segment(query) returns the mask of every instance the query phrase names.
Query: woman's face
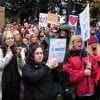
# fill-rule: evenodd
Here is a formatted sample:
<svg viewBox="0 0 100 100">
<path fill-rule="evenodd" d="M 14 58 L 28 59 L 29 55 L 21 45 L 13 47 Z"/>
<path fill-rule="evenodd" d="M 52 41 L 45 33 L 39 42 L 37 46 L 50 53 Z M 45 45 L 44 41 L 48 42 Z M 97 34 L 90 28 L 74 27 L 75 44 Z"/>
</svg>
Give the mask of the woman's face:
<svg viewBox="0 0 100 100">
<path fill-rule="evenodd" d="M 40 47 L 36 49 L 34 53 L 34 58 L 35 62 L 40 63 L 43 61 L 44 57 L 42 47 L 41 49 Z"/>
<path fill-rule="evenodd" d="M 40 35 L 41 38 L 44 38 L 45 37 L 45 33 L 43 32 L 41 32 Z"/>
<path fill-rule="evenodd" d="M 22 42 L 27 45 L 29 43 L 28 39 L 25 38 L 24 37 Z"/>
<path fill-rule="evenodd" d="M 73 29 L 72 28 L 70 34 L 71 32 L 71 36 L 74 35 L 76 35 L 76 31 Z"/>
<path fill-rule="evenodd" d="M 35 35 L 33 35 L 30 40 L 32 44 L 33 43 L 36 43 L 37 41 L 37 36 Z"/>
<path fill-rule="evenodd" d="M 45 33 L 49 33 L 50 29 L 48 26 L 45 31 Z"/>
<path fill-rule="evenodd" d="M 74 40 L 73 44 L 74 50 L 81 50 L 82 46 L 82 40 Z"/>
<path fill-rule="evenodd" d="M 13 35 L 9 33 L 8 35 L 7 33 L 6 40 L 5 41 L 6 45 L 10 47 L 14 45 L 14 36 Z"/>
<path fill-rule="evenodd" d="M 21 36 L 19 32 L 18 31 L 14 31 L 13 33 L 15 37 L 16 42 L 17 41 L 20 41 L 21 40 Z"/>
<path fill-rule="evenodd" d="M 25 29 L 23 28 L 21 28 L 21 33 L 25 33 Z"/>
<path fill-rule="evenodd" d="M 61 37 L 65 37 L 66 35 L 66 33 L 63 29 L 60 34 Z"/>
<path fill-rule="evenodd" d="M 40 36 L 44 36 L 45 35 L 43 31 L 41 31 L 40 34 Z"/>
<path fill-rule="evenodd" d="M 96 43 L 92 43 L 91 45 L 93 49 L 94 48 L 95 49 L 97 45 Z"/>
</svg>

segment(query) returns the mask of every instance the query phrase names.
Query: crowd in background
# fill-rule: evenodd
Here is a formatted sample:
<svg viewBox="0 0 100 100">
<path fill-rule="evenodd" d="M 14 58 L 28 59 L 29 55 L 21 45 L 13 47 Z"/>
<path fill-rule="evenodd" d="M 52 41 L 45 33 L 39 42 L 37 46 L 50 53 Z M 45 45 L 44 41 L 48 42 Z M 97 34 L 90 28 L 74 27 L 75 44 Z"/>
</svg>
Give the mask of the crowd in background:
<svg viewBox="0 0 100 100">
<path fill-rule="evenodd" d="M 100 100 L 100 22 L 97 22 L 94 24 L 91 23 L 90 30 L 90 37 L 85 43 L 82 39 L 80 35 L 81 35 L 80 27 L 76 28 L 72 27 L 69 31 L 69 29 L 62 29 L 58 26 L 52 26 L 52 28 L 49 24 L 46 28 L 43 28 L 39 29 L 37 24 L 31 24 L 27 22 L 26 22 L 22 25 L 18 24 L 15 22 L 7 22 L 4 29 L 0 30 L 0 84 L 0 100 L 54 100 L 58 100 L 59 98 L 57 99 L 58 94 L 60 94 L 62 100 L 75 100 Z M 56 59 L 56 58 L 48 60 L 48 56 L 50 43 L 50 39 L 57 39 L 57 38 L 61 39 L 65 39 L 67 40 L 66 45 L 66 53 L 65 58 L 63 63 L 58 63 Z M 66 86 L 69 87 L 73 85 L 75 90 L 75 98 L 71 96 L 67 95 L 66 95 L 68 91 L 66 87 Z"/>
</svg>

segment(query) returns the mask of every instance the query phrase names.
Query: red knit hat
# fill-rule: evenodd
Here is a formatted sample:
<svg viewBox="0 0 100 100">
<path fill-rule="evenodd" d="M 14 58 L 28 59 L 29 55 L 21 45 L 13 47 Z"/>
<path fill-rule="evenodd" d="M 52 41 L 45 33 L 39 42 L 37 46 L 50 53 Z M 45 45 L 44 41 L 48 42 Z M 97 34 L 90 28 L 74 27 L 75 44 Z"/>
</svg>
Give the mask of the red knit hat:
<svg viewBox="0 0 100 100">
<path fill-rule="evenodd" d="M 91 36 L 88 40 L 88 42 L 87 40 L 88 44 L 96 43 L 97 41 L 95 36 Z"/>
</svg>

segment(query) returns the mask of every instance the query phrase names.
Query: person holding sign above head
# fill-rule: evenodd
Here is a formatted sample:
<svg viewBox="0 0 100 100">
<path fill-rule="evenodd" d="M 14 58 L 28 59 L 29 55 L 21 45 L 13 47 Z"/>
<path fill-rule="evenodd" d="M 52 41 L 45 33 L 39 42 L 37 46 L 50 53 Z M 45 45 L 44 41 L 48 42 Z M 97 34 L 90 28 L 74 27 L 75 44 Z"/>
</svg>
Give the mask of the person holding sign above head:
<svg viewBox="0 0 100 100">
<path fill-rule="evenodd" d="M 58 61 L 57 63 L 56 59 L 52 59 L 48 60 L 45 64 L 44 60 L 45 58 L 45 53 L 43 48 L 42 47 L 38 45 L 35 45 L 31 47 L 29 53 L 28 62 L 24 67 L 22 73 L 23 71 L 23 77 L 25 88 L 25 99 L 28 100 L 55 100 L 56 97 L 59 91 L 59 87 L 54 76 L 55 70 L 58 66 Z"/>
<path fill-rule="evenodd" d="M 74 85 L 76 96 L 76 100 L 96 100 L 94 95 L 95 89 L 95 85 L 96 81 L 95 80 L 97 72 L 96 73 L 96 68 L 97 66 L 95 61 L 92 56 L 87 53 L 86 51 L 82 50 L 82 42 L 83 42 L 81 37 L 78 35 L 73 35 L 70 40 L 69 47 L 69 56 L 67 58 L 65 63 L 64 63 L 62 68 L 63 72 L 64 73 L 68 73 L 69 75 L 68 82 L 65 84 L 69 84 L 69 83 Z"/>
</svg>

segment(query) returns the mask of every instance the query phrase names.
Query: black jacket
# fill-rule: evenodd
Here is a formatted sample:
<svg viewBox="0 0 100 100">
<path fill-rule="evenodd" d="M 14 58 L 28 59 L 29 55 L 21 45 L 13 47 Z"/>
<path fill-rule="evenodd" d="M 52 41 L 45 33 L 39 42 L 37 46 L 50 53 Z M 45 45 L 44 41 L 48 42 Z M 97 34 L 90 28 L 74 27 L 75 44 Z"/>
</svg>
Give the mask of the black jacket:
<svg viewBox="0 0 100 100">
<path fill-rule="evenodd" d="M 53 75 L 52 69 L 51 71 L 46 65 L 42 64 L 39 64 L 33 63 L 31 60 L 28 64 L 27 63 L 23 69 L 23 78 L 25 86 L 25 96 L 26 100 L 53 100 L 56 96 L 58 94 L 59 90 L 58 84 L 57 84 Z"/>
</svg>

